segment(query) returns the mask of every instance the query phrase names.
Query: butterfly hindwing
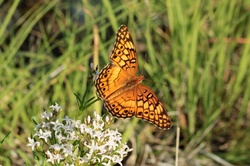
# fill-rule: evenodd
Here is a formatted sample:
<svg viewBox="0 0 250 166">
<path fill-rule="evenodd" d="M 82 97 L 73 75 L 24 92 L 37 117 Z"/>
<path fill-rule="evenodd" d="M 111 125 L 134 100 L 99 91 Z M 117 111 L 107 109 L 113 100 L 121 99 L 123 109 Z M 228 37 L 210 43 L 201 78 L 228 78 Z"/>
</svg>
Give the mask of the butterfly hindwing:
<svg viewBox="0 0 250 166">
<path fill-rule="evenodd" d="M 107 98 L 119 89 L 126 85 L 125 84 L 127 78 L 126 73 L 124 73 L 120 67 L 115 64 L 111 64 L 113 63 L 109 64 L 102 69 L 99 74 L 95 81 L 95 86 L 97 90 L 99 97 L 103 100 L 107 99 Z"/>
<path fill-rule="evenodd" d="M 130 90 L 122 93 L 122 94 L 115 97 L 111 99 L 106 100 L 104 103 L 105 106 L 113 116 L 115 116 L 119 118 L 129 118 L 135 116 L 136 105 L 135 92 L 134 90 Z"/>
</svg>

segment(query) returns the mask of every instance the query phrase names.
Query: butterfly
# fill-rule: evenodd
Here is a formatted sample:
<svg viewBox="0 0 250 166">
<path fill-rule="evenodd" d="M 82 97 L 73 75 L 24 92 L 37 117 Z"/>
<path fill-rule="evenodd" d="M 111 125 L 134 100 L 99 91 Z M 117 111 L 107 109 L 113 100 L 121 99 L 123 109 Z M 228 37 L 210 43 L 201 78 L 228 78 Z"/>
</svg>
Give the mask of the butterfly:
<svg viewBox="0 0 250 166">
<path fill-rule="evenodd" d="M 104 105 L 109 112 L 114 116 L 118 118 L 129 118 L 134 116 L 141 119 L 148 121 L 162 129 L 169 129 L 171 126 L 171 120 L 163 106 L 155 94 L 150 88 L 146 86 L 141 84 L 145 76 L 137 76 L 136 74 L 138 70 L 138 58 L 136 52 L 135 46 L 130 33 L 128 29 L 125 25 L 121 25 L 121 26 L 118 30 L 114 47 L 109 57 L 111 62 L 105 66 L 100 72 L 97 76 L 95 80 L 95 85 L 99 98 L 104 101 Z"/>
</svg>

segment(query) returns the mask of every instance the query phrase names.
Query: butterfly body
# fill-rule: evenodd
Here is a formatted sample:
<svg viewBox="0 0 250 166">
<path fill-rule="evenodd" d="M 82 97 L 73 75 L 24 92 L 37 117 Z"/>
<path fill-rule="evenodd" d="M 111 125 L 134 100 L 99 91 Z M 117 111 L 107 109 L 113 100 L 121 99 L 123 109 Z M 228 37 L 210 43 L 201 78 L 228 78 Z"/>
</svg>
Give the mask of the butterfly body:
<svg viewBox="0 0 250 166">
<path fill-rule="evenodd" d="M 101 70 L 95 81 L 95 86 L 97 90 L 98 96 L 104 101 L 104 105 L 111 114 L 116 117 L 121 118 L 129 118 L 134 116 L 145 120 L 150 122 L 163 129 L 169 129 L 171 125 L 170 118 L 157 97 L 151 89 L 146 86 L 141 84 L 145 76 L 136 76 L 138 68 L 138 61 L 136 53 L 135 48 L 131 35 L 126 26 L 122 25 L 117 32 L 117 36 L 113 51 L 110 55 L 111 62 Z"/>
</svg>

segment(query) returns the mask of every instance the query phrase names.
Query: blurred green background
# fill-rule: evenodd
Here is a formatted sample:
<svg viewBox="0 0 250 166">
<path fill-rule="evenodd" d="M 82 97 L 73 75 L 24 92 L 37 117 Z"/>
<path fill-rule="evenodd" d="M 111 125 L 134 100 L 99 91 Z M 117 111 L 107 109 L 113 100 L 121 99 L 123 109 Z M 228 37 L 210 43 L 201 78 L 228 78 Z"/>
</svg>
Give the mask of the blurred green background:
<svg viewBox="0 0 250 166">
<path fill-rule="evenodd" d="M 97 102 L 84 110 L 82 114 L 78 116 L 78 105 L 74 93 L 83 96 L 86 92 L 86 99 L 97 96 L 92 82 L 90 64 L 98 65 L 101 70 L 109 61 L 108 56 L 112 49 L 116 32 L 121 24 L 127 25 L 133 37 L 139 59 L 139 74 L 143 74 L 146 79 L 143 83 L 153 89 L 166 108 L 173 122 L 173 127 L 167 131 L 160 130 L 147 122 L 135 119 L 117 119 L 112 128 L 118 128 L 123 133 L 123 137 L 134 150 L 124 161 L 124 165 L 175 165 L 175 163 L 182 165 L 250 165 L 250 78 L 250 1 L 240 0 L 210 0 L 184 1 L 178 0 L 140 1 L 132 0 L 74 1 L 44 0 L 36 1 L 30 0 L 22 1 L 16 0 L 0 1 L 0 132 L 0 165 L 34 165 L 34 160 L 31 149 L 27 145 L 27 139 L 34 131 L 33 117 L 39 122 L 41 113 L 56 102 L 65 107 L 62 116 L 68 115 L 72 118 L 82 119 L 88 115 L 92 115 L 94 110 L 104 114 L 108 114 L 101 102 Z"/>
</svg>

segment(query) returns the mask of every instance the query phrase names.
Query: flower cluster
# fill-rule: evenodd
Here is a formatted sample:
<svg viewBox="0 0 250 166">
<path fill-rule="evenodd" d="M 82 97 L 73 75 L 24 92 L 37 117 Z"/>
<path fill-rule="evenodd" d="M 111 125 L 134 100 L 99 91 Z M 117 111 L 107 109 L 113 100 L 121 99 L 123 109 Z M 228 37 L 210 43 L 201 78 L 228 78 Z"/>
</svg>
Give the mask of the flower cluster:
<svg viewBox="0 0 250 166">
<path fill-rule="evenodd" d="M 32 151 L 39 152 L 46 156 L 47 161 L 53 164 L 74 165 L 110 165 L 118 163 L 122 166 L 122 161 L 125 156 L 132 150 L 125 144 L 121 143 L 121 134 L 116 130 L 111 130 L 107 128 L 112 121 L 107 115 L 105 122 L 95 111 L 92 119 L 89 115 L 84 121 L 84 123 L 82 123 L 78 120 L 71 119 L 67 116 L 62 119 L 61 122 L 56 118 L 62 108 L 62 107 L 57 104 L 51 106 L 52 112 L 46 112 L 42 113 L 41 117 L 44 121 L 39 124 L 37 124 L 35 129 L 36 133 L 31 137 L 28 138 L 29 143 L 30 144 L 26 145 L 31 147 Z"/>
</svg>

